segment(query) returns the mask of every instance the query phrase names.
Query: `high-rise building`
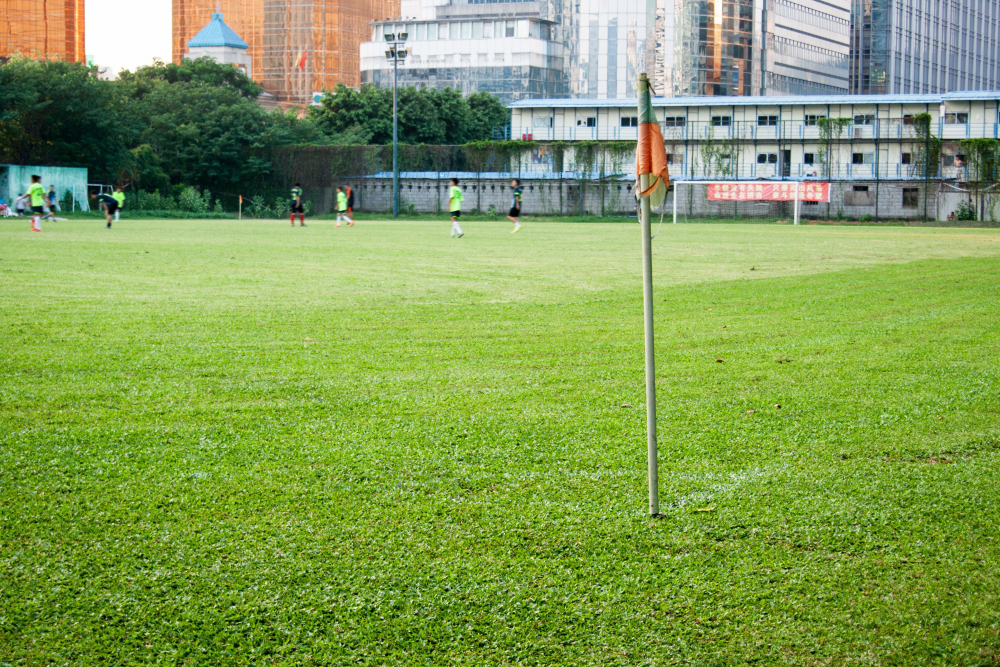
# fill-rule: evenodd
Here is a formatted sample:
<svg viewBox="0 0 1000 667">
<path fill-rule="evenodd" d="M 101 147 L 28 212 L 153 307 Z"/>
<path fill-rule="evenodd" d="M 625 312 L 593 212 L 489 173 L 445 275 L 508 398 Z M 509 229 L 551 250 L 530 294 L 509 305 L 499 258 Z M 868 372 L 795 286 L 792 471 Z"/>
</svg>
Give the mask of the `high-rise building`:
<svg viewBox="0 0 1000 667">
<path fill-rule="evenodd" d="M 442 89 L 448 87 L 470 94 L 479 91 L 487 91 L 497 95 L 505 103 L 525 99 L 566 97 L 569 92 L 563 69 L 563 44 L 554 40 L 555 23 L 539 16 L 537 11 L 525 11 L 523 6 L 532 2 L 482 5 L 445 5 L 427 8 L 422 18 L 377 22 L 370 34 L 371 41 L 361 45 L 361 83 L 391 88 L 393 81 L 393 65 L 387 62 L 384 35 L 406 34 L 408 58 L 398 69 L 399 85 Z"/>
<path fill-rule="evenodd" d="M 657 93 L 670 96 L 726 96 L 848 93 L 849 89 L 851 0 L 560 0 L 402 0 L 402 17 L 373 25 L 372 42 L 362 45 L 362 82 L 391 85 L 391 69 L 385 60 L 381 34 L 407 32 L 411 57 L 399 72 L 401 85 L 453 86 L 467 93 L 487 89 L 507 101 L 544 97 L 613 98 L 635 96 L 638 73 L 648 71 Z"/>
<path fill-rule="evenodd" d="M 699 0 L 677 0 L 671 13 L 666 6 L 666 0 L 654 0 L 657 4 L 657 21 L 665 27 L 654 48 L 672 57 L 670 79 L 666 80 L 666 63 L 654 71 L 661 79 L 660 88 L 675 96 L 847 94 L 849 86 L 851 0 L 717 0 L 710 2 Z"/>
<path fill-rule="evenodd" d="M 0 49 L 0 59 L 5 59 L 17 53 L 27 57 L 42 59 L 54 59 L 72 62 L 82 62 L 86 61 L 85 48 L 85 23 L 84 0 L 0 0 Z"/>
<path fill-rule="evenodd" d="M 851 92 L 858 94 L 929 94 L 968 90 L 994 90 L 1000 87 L 1000 5 L 996 0 L 853 0 L 851 36 L 852 51 L 851 70 Z"/>
<path fill-rule="evenodd" d="M 360 75 L 359 44 L 370 35 L 369 22 L 399 13 L 399 0 L 173 0 L 173 60 L 178 63 L 187 54 L 187 43 L 211 21 L 213 13 L 224 13 L 228 25 L 247 42 L 253 79 L 282 103 L 301 105 L 311 101 L 314 92 L 333 89 L 338 83 L 357 87 Z"/>
</svg>

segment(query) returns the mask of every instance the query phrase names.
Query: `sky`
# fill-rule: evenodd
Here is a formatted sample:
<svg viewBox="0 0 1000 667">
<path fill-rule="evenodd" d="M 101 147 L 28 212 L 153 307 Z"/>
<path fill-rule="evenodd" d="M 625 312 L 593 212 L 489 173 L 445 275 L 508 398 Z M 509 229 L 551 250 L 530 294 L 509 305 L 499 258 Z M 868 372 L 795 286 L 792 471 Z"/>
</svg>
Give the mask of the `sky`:
<svg viewBox="0 0 1000 667">
<path fill-rule="evenodd" d="M 86 55 L 94 57 L 97 65 L 108 68 L 112 75 L 123 69 L 133 70 L 140 66 L 151 64 L 156 57 L 168 63 L 171 59 L 171 0 L 86 0 Z"/>
</svg>

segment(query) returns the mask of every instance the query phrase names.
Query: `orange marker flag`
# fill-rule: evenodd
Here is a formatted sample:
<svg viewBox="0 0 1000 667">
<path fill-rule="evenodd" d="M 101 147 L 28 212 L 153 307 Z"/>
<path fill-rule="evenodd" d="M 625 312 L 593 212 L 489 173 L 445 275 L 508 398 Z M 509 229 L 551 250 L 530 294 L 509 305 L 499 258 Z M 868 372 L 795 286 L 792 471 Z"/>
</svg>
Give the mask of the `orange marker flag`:
<svg viewBox="0 0 1000 667">
<path fill-rule="evenodd" d="M 637 149 L 637 176 L 652 175 L 654 179 L 648 188 L 640 193 L 643 196 L 650 196 L 651 209 L 656 209 L 666 196 L 670 183 L 664 140 L 652 105 L 651 94 L 651 87 L 647 78 L 643 76 L 639 82 L 639 137 Z"/>
<path fill-rule="evenodd" d="M 308 52 L 304 50 L 300 54 L 297 62 L 297 66 L 300 70 L 304 70 L 306 66 L 307 62 L 307 56 Z"/>
</svg>

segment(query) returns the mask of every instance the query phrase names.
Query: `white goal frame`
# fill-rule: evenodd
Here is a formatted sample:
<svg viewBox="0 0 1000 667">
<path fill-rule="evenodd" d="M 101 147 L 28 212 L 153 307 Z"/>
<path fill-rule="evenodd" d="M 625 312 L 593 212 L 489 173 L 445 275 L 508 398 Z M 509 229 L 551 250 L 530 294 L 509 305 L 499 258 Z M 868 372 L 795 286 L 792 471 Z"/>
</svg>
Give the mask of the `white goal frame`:
<svg viewBox="0 0 1000 667">
<path fill-rule="evenodd" d="M 807 182 L 798 180 L 794 181 L 789 180 L 781 181 L 766 181 L 756 180 L 752 181 L 740 180 L 678 180 L 670 182 L 673 188 L 673 224 L 678 224 L 678 215 L 679 185 L 738 185 L 742 184 L 749 185 L 759 185 L 763 183 L 773 184 L 778 183 L 795 183 L 794 213 L 794 224 L 799 226 L 800 220 L 801 204 L 802 200 L 801 196 L 804 191 L 803 185 Z"/>
</svg>

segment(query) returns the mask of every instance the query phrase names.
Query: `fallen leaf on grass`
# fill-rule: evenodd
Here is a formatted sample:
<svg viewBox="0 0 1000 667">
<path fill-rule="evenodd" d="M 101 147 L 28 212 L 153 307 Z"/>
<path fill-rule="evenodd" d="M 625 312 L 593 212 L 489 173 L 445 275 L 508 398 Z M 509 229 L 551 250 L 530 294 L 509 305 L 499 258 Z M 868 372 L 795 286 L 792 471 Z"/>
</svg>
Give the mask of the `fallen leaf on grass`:
<svg viewBox="0 0 1000 667">
<path fill-rule="evenodd" d="M 631 404 L 626 403 L 621 405 L 622 408 L 630 408 L 635 407 Z"/>
<path fill-rule="evenodd" d="M 305 338 L 304 341 L 307 342 L 314 342 L 314 339 L 309 338 Z"/>
<path fill-rule="evenodd" d="M 775 406 L 773 406 L 777 409 L 781 409 L 782 408 L 781 404 L 775 404 Z"/>
<path fill-rule="evenodd" d="M 757 411 L 752 409 L 746 411 L 746 414 L 753 414 Z"/>
<path fill-rule="evenodd" d="M 693 510 L 696 512 L 711 512 L 716 510 L 716 506 L 712 506 L 710 507 L 704 508 L 700 508 Z"/>
<path fill-rule="evenodd" d="M 725 362 L 721 359 L 717 359 L 716 362 L 717 363 L 723 363 Z"/>
</svg>

